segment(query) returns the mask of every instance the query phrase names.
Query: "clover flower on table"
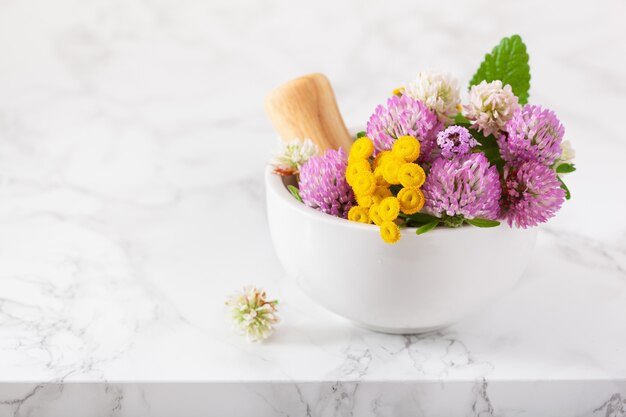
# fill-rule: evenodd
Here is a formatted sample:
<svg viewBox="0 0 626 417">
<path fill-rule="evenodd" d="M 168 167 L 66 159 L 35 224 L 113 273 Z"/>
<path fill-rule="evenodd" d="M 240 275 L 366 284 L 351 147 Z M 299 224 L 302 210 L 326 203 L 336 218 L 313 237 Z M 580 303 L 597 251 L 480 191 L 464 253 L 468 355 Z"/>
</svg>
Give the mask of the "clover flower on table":
<svg viewBox="0 0 626 417">
<path fill-rule="evenodd" d="M 356 196 L 357 206 L 351 207 L 347 219 L 367 224 L 373 223 L 379 226 L 382 239 L 388 243 L 396 243 L 401 237 L 399 226 L 395 222 L 401 212 L 405 214 L 414 214 L 422 208 L 424 203 L 424 197 L 420 189 L 425 180 L 426 176 L 422 167 L 413 162 L 420 156 L 420 142 L 413 136 L 401 136 L 393 144 L 391 150 L 378 153 L 372 161 L 374 145 L 369 138 L 363 137 L 356 140 L 352 146 L 346 171 L 346 180 L 351 186 Z M 390 188 L 393 184 L 402 187 L 395 197 Z"/>
<path fill-rule="evenodd" d="M 256 287 L 248 286 L 241 291 L 236 293 L 229 297 L 225 304 L 229 308 L 235 329 L 241 334 L 247 335 L 248 341 L 261 341 L 267 338 L 273 333 L 274 327 L 279 321 L 277 314 L 277 300 L 268 300 L 265 291 Z"/>
</svg>

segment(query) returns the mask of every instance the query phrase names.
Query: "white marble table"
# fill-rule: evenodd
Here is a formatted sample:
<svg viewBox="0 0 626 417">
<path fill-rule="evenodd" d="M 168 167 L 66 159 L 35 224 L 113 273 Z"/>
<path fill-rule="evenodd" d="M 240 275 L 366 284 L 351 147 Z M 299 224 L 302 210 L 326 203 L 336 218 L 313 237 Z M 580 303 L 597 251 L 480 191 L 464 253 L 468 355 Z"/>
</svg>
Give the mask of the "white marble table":
<svg viewBox="0 0 626 417">
<path fill-rule="evenodd" d="M 45 2 L 0 0 L 0 416 L 197 416 L 626 416 L 626 225 L 623 169 L 626 141 L 623 124 L 626 89 L 623 51 L 625 2 L 604 0 L 589 3 L 528 1 L 517 4 L 413 2 L 367 5 L 360 2 L 227 2 L 177 1 L 131 2 L 102 0 Z M 501 36 L 519 31 L 529 45 L 533 75 L 531 99 L 557 110 L 577 151 L 579 171 L 568 180 L 574 197 L 542 232 L 528 271 L 513 291 L 477 314 L 439 333 L 416 336 L 391 336 L 361 330 L 315 305 L 284 275 L 271 246 L 265 218 L 262 173 L 276 139 L 262 112 L 262 97 L 274 85 L 305 72 L 324 71 L 332 80 L 348 124 L 361 125 L 390 89 L 424 67 L 448 68 L 465 84 L 481 57 Z M 222 308 L 226 295 L 248 283 L 262 286 L 279 299 L 282 322 L 273 338 L 262 344 L 250 344 L 232 333 Z"/>
</svg>

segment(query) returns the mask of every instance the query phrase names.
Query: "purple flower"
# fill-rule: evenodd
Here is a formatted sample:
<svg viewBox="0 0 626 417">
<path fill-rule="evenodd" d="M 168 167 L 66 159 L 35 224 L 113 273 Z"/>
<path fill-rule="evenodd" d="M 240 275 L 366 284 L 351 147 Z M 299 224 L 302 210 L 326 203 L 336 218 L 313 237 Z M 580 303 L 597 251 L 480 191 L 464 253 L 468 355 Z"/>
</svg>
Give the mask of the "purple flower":
<svg viewBox="0 0 626 417">
<path fill-rule="evenodd" d="M 451 126 L 442 131 L 437 134 L 437 144 L 441 149 L 441 153 L 443 157 L 448 158 L 465 155 L 471 152 L 472 148 L 479 144 L 471 135 L 469 131 L 465 128 L 460 126 Z"/>
<path fill-rule="evenodd" d="M 420 160 L 428 160 L 431 151 L 435 146 L 436 134 L 443 128 L 443 124 L 439 121 L 436 114 L 425 106 L 422 102 L 405 95 L 400 96 L 393 96 L 387 100 L 387 107 L 379 104 L 367 124 L 367 136 L 373 141 L 376 152 L 392 149 L 393 141 L 402 136 L 409 135 L 417 138 L 421 143 L 421 153 Z"/>
<path fill-rule="evenodd" d="M 300 168 L 299 187 L 301 198 L 306 205 L 328 214 L 339 217 L 347 218 L 348 211 L 355 203 L 352 189 L 345 179 L 348 158 L 341 147 L 338 151 L 329 149 L 322 156 L 313 156 Z"/>
<path fill-rule="evenodd" d="M 548 220 L 559 210 L 564 200 L 565 192 L 562 188 L 556 173 L 550 168 L 537 161 L 528 161 L 523 163 L 518 167 L 505 166 L 505 182 L 503 192 L 503 207 L 504 217 L 509 225 L 524 228 L 535 226 Z"/>
<path fill-rule="evenodd" d="M 480 218 L 494 220 L 499 217 L 499 202 L 501 191 L 499 175 L 496 167 L 491 165 L 483 153 L 474 153 L 452 159 L 439 158 L 434 161 L 422 189 L 425 197 L 425 210 L 438 217 L 445 217 L 462 216 L 466 219 Z"/>
<path fill-rule="evenodd" d="M 538 161 L 546 165 L 552 165 L 561 154 L 561 149 L 560 145 L 564 134 L 564 127 L 552 111 L 538 106 L 526 104 L 522 109 L 517 111 L 511 120 L 507 122 L 502 133 L 498 139 L 501 155 L 504 160 L 513 164 L 533 160 Z"/>
</svg>

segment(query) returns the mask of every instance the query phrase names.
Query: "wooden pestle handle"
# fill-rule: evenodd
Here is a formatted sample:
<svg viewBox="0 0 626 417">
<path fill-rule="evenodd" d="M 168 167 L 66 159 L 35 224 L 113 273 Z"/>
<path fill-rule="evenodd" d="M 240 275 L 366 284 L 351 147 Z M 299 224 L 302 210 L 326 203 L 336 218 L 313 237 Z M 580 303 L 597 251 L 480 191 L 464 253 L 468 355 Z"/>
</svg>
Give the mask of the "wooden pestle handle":
<svg viewBox="0 0 626 417">
<path fill-rule="evenodd" d="M 309 138 L 318 145 L 321 150 L 342 148 L 348 153 L 352 143 L 352 139 L 345 125 L 337 104 L 330 82 L 323 74 L 317 73 L 303 76 L 290 81 L 273 90 L 267 97 L 265 101 L 265 110 L 273 125 L 284 142 L 288 142 L 297 139 Z"/>
</svg>

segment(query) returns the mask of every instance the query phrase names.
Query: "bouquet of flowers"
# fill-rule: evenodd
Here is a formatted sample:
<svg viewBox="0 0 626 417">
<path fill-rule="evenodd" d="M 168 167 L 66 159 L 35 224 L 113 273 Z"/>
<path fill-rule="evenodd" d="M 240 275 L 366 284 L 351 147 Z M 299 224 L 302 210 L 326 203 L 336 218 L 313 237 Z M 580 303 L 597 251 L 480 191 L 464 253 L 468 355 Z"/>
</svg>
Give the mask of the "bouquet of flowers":
<svg viewBox="0 0 626 417">
<path fill-rule="evenodd" d="M 529 103 L 530 72 L 526 47 L 519 36 L 515 35 L 501 41 L 485 58 L 469 83 L 467 100 L 463 105 L 457 81 L 449 75 L 434 71 L 420 72 L 413 80 L 394 91 L 386 103 L 377 106 L 367 123 L 366 131 L 358 133 L 349 151 L 329 149 L 322 154 L 311 140 L 298 141 L 285 145 L 273 162 L 276 174 L 297 176 L 297 186 L 288 186 L 294 197 L 308 206 L 331 215 L 362 223 L 378 225 L 384 242 L 395 243 L 400 239 L 400 227 L 415 227 L 418 235 L 440 227 L 459 227 L 466 224 L 477 227 L 494 227 L 505 221 L 509 227 L 529 228 L 545 222 L 555 215 L 570 194 L 561 177 L 575 170 L 573 163 L 574 152 L 567 141 L 563 141 L 564 128 L 554 112 L 539 105 Z"/>
</svg>

